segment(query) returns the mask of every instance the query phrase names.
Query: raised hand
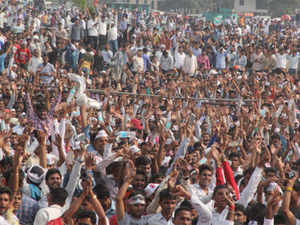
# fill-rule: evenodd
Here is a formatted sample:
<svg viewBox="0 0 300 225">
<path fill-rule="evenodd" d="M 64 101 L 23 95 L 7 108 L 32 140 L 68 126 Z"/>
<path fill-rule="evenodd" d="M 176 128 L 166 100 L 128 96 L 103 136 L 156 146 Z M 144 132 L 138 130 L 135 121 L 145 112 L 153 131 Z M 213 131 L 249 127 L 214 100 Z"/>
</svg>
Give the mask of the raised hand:
<svg viewBox="0 0 300 225">
<path fill-rule="evenodd" d="M 124 181 L 126 181 L 131 182 L 136 174 L 136 169 L 134 163 L 130 160 L 128 161 L 127 161 L 124 172 Z"/>
</svg>

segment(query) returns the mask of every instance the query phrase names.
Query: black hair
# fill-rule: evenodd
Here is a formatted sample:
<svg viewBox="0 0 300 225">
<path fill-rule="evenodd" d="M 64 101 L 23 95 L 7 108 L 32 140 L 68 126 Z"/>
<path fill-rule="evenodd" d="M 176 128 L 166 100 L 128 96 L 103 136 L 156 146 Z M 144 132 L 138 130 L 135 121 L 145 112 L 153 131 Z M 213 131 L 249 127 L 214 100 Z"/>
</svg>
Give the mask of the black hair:
<svg viewBox="0 0 300 225">
<path fill-rule="evenodd" d="M 144 176 L 145 180 L 147 180 L 147 175 L 142 171 L 138 171 L 137 170 L 136 175 L 140 175 Z"/>
<path fill-rule="evenodd" d="M 236 157 L 239 158 L 240 156 L 241 155 L 237 152 L 232 152 L 231 154 L 230 152 L 229 159 L 231 159 Z"/>
<path fill-rule="evenodd" d="M 276 171 L 277 172 L 275 168 L 269 167 L 270 168 L 265 168 L 264 172 L 267 174 L 270 173 L 275 173 L 276 175 Z"/>
<path fill-rule="evenodd" d="M 56 168 L 52 168 L 48 170 L 46 174 L 45 179 L 47 181 L 51 175 L 55 174 L 59 174 L 60 177 L 62 177 L 60 171 Z"/>
<path fill-rule="evenodd" d="M 274 225 L 281 224 L 288 224 L 288 223 L 285 216 L 281 214 L 277 214 L 279 215 L 275 215 L 274 218 Z"/>
<path fill-rule="evenodd" d="M 195 148 L 193 149 L 197 149 L 195 150 L 202 148 L 201 146 L 201 142 L 197 142 L 195 143 L 194 143 L 193 147 Z"/>
<path fill-rule="evenodd" d="M 9 199 L 11 202 L 12 198 L 12 192 L 8 187 L 2 186 L 4 187 L 0 187 L 0 195 L 4 194 L 8 194 L 9 195 Z"/>
<path fill-rule="evenodd" d="M 204 164 L 200 166 L 199 165 L 198 171 L 199 169 L 199 174 L 200 174 L 206 170 L 209 170 L 211 173 L 213 171 L 211 167 L 209 165 L 205 164 Z"/>
<path fill-rule="evenodd" d="M 186 200 L 182 201 L 182 202 L 179 207 L 180 208 L 190 208 L 192 211 L 193 207 L 191 202 L 189 202 L 191 201 Z"/>
<path fill-rule="evenodd" d="M 9 157 L 5 156 L 0 162 L 0 166 L 3 167 L 12 167 L 13 166 L 13 162 L 12 157 Z"/>
<path fill-rule="evenodd" d="M 180 207 L 176 209 L 174 214 L 174 218 L 176 218 L 178 214 L 182 211 L 187 211 L 191 213 L 192 215 L 192 209 L 188 207 Z"/>
<path fill-rule="evenodd" d="M 135 161 L 135 165 L 136 167 L 144 165 L 148 165 L 151 164 L 151 160 L 147 157 L 145 156 L 142 156 L 138 157 Z"/>
<path fill-rule="evenodd" d="M 96 220 L 97 222 L 96 216 L 94 212 L 89 210 L 81 210 L 77 211 L 77 212 L 75 216 L 76 220 L 86 218 L 90 218 L 90 219 L 92 223 L 92 224 L 96 224 Z"/>
<path fill-rule="evenodd" d="M 265 214 L 266 210 L 266 206 L 264 204 L 260 203 L 254 203 L 249 209 L 248 214 L 249 212 L 249 220 L 252 220 L 257 221 L 258 224 L 263 224 Z"/>
<path fill-rule="evenodd" d="M 4 177 L 7 184 L 9 183 L 10 178 L 14 171 L 12 170 L 14 169 L 9 169 L 8 171 L 3 174 L 3 178 Z M 23 170 L 21 169 L 19 169 L 19 183 L 20 185 L 23 184 L 23 181 L 25 177 L 25 174 Z"/>
<path fill-rule="evenodd" d="M 275 141 L 273 140 L 275 139 L 279 139 L 280 141 L 280 137 L 278 133 L 277 135 L 276 133 L 272 135 L 271 138 L 271 142 Z"/>
<path fill-rule="evenodd" d="M 112 162 L 106 169 L 106 174 L 112 174 L 113 170 L 114 170 L 119 167 L 123 167 L 125 166 L 125 162 L 123 161 L 115 161 L 117 162 Z"/>
<path fill-rule="evenodd" d="M 96 185 L 93 190 L 96 195 L 98 199 L 103 199 L 110 198 L 110 194 L 109 190 L 104 184 L 100 183 Z"/>
<path fill-rule="evenodd" d="M 245 215 L 247 216 L 247 210 L 246 209 L 243 205 L 239 204 L 235 204 L 235 211 L 240 211 Z"/>
<path fill-rule="evenodd" d="M 214 190 L 213 194 L 213 198 L 214 197 L 218 190 L 223 189 L 227 189 L 228 191 L 228 187 L 225 185 L 217 185 Z"/>
<path fill-rule="evenodd" d="M 172 194 L 169 190 L 170 189 L 164 189 L 159 193 L 159 197 L 160 201 L 167 200 L 176 200 L 176 196 Z"/>
<path fill-rule="evenodd" d="M 63 188 L 54 188 L 56 189 L 52 189 L 50 192 L 52 203 L 57 204 L 61 206 L 64 206 L 65 202 L 65 200 L 66 200 L 68 196 L 68 192 Z"/>
</svg>

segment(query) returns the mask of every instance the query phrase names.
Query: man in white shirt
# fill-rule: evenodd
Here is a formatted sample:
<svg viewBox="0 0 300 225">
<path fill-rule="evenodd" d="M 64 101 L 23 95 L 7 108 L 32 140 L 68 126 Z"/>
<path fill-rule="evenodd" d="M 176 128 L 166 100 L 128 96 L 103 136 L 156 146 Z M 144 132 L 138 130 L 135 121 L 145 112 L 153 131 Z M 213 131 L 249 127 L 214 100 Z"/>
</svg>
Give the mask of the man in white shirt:
<svg viewBox="0 0 300 225">
<path fill-rule="evenodd" d="M 189 48 L 188 53 L 185 57 L 183 65 L 183 71 L 185 75 L 191 76 L 195 75 L 195 74 L 197 70 L 198 65 L 196 56 L 194 55 L 193 54 L 192 50 L 190 49 Z"/>
<path fill-rule="evenodd" d="M 136 52 L 138 53 L 133 57 L 133 72 L 137 73 L 144 72 L 144 61 L 142 55 L 143 54 L 142 49 L 140 49 Z"/>
<path fill-rule="evenodd" d="M 106 45 L 107 39 L 107 24 L 105 20 L 105 16 L 103 15 L 102 15 L 100 20 L 99 21 L 98 29 L 99 31 L 99 47 L 101 48 Z"/>
<path fill-rule="evenodd" d="M 110 26 L 109 30 L 108 31 L 108 40 L 110 47 L 114 54 L 118 51 L 118 32 L 117 27 L 113 22 Z"/>
<path fill-rule="evenodd" d="M 165 74 L 172 70 L 174 65 L 173 61 L 173 57 L 169 54 L 169 52 L 165 50 L 162 55 L 160 59 L 160 65 L 161 71 Z"/>
<path fill-rule="evenodd" d="M 105 63 L 109 65 L 110 64 L 111 64 L 113 56 L 113 53 L 110 49 L 110 47 L 107 43 L 105 46 L 105 49 L 101 51 L 101 53 L 103 57 Z"/>
<path fill-rule="evenodd" d="M 43 60 L 39 53 L 39 50 L 38 49 L 34 49 L 33 51 L 33 55 L 30 60 L 28 66 L 28 71 L 34 73 L 36 73 L 38 68 L 43 62 Z"/>
<path fill-rule="evenodd" d="M 178 51 L 175 52 L 175 66 L 177 70 L 181 70 L 183 66 L 185 58 L 185 53 L 183 51 L 183 47 L 181 46 L 179 46 Z"/>
<path fill-rule="evenodd" d="M 65 189 L 61 188 L 54 188 L 56 189 L 52 189 L 48 197 L 48 207 L 40 209 L 36 215 L 34 222 L 34 225 L 47 225 L 49 221 L 55 220 L 61 218 L 64 212 L 63 207 L 68 196 L 68 192 Z"/>
<path fill-rule="evenodd" d="M 176 196 L 171 193 L 170 192 L 168 189 L 163 189 L 159 194 L 159 204 L 161 207 L 161 211 L 162 212 L 151 215 L 148 219 L 148 224 L 155 225 L 169 225 L 172 221 L 172 216 L 174 209 L 175 211 L 176 203 Z"/>
<path fill-rule="evenodd" d="M 288 71 L 290 75 L 296 75 L 297 71 L 298 71 L 299 55 L 296 50 L 293 49 L 291 52 L 291 53 L 288 57 L 288 61 L 289 69 Z"/>
<path fill-rule="evenodd" d="M 277 65 L 276 67 L 278 71 L 279 72 L 284 72 L 286 70 L 287 66 L 287 53 L 286 55 L 285 50 L 284 48 L 280 48 L 278 53 L 274 56 L 276 56 Z"/>
<path fill-rule="evenodd" d="M 92 16 L 92 18 L 88 20 L 87 26 L 88 32 L 88 37 L 89 43 L 91 43 L 92 46 L 95 50 L 97 47 L 98 31 L 97 29 L 98 25 L 98 24 L 97 20 L 95 16 Z"/>
</svg>

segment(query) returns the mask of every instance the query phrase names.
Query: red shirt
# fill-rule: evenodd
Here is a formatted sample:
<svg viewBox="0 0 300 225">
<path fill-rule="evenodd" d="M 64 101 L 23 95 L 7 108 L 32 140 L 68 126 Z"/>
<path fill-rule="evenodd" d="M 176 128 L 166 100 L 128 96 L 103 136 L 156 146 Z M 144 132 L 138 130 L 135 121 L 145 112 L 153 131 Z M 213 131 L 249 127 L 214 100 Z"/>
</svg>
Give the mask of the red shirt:
<svg viewBox="0 0 300 225">
<path fill-rule="evenodd" d="M 31 56 L 30 52 L 28 48 L 22 49 L 23 48 L 18 48 L 15 54 L 15 59 L 16 63 L 20 64 L 24 64 L 28 63 L 31 57 Z"/>
</svg>

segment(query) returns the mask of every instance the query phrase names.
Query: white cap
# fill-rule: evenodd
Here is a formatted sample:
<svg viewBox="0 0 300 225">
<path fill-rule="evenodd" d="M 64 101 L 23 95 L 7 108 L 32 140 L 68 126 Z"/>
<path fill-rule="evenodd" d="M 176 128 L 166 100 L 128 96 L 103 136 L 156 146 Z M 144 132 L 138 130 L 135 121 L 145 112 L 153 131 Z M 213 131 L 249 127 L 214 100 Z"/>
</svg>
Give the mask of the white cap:
<svg viewBox="0 0 300 225">
<path fill-rule="evenodd" d="M 102 137 L 108 137 L 107 132 L 106 134 L 105 130 L 100 130 L 97 135 L 96 134 L 95 140 Z"/>
<path fill-rule="evenodd" d="M 218 73 L 215 69 L 211 69 L 213 70 L 210 70 L 209 75 L 217 75 Z"/>
<path fill-rule="evenodd" d="M 130 147 L 129 150 L 130 150 L 134 153 L 136 153 L 140 151 L 140 149 L 136 146 L 134 145 Z"/>
<path fill-rule="evenodd" d="M 47 165 L 52 165 L 56 163 L 57 159 L 57 157 L 55 155 L 51 154 L 47 154 L 46 157 L 47 161 Z"/>
</svg>

